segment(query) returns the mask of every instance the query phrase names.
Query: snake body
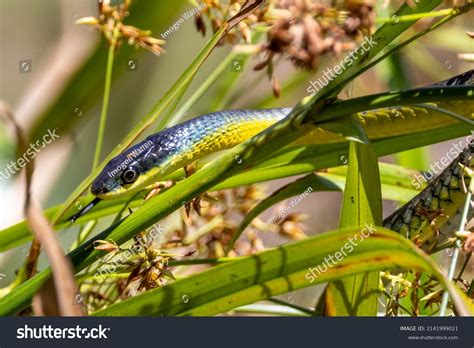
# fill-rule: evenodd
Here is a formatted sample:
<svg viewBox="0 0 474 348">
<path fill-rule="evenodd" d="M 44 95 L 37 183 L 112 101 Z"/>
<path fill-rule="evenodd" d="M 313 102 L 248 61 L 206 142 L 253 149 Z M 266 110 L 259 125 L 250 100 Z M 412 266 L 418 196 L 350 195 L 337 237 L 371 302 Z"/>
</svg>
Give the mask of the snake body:
<svg viewBox="0 0 474 348">
<path fill-rule="evenodd" d="M 92 184 L 91 191 L 99 199 L 112 199 L 141 190 L 147 186 L 163 178 L 170 173 L 187 165 L 204 156 L 220 150 L 230 148 L 250 138 L 291 113 L 292 108 L 277 108 L 273 109 L 247 110 L 229 110 L 215 112 L 192 119 L 152 135 L 110 160 Z M 440 112 L 426 109 L 420 106 L 394 107 L 363 112 L 347 117 L 360 123 L 370 139 L 374 139 L 411 133 L 411 127 L 421 131 L 453 124 L 459 121 Z M 316 144 L 347 141 L 333 131 L 344 118 L 308 127 L 305 134 L 298 139 L 296 143 L 309 143 Z M 435 105 L 439 108 L 445 108 L 471 119 L 474 119 L 474 104 L 471 97 L 464 101 L 440 102 Z M 474 69 L 438 84 L 440 86 L 473 85 Z"/>
<path fill-rule="evenodd" d="M 474 169 L 474 143 L 470 135 L 471 141 L 461 153 L 435 178 L 429 184 L 426 188 L 411 200 L 384 220 L 384 227 L 400 233 L 405 236 L 427 252 L 431 252 L 436 246 L 445 241 L 447 236 L 458 227 L 461 210 L 466 198 L 466 190 L 470 182 L 470 177 L 463 171 L 462 166 Z M 471 208 L 467 219 L 471 219 L 473 212 Z"/>
<path fill-rule="evenodd" d="M 93 183 L 91 190 L 94 195 L 102 199 L 110 199 L 139 190 L 152 183 L 158 179 L 204 156 L 221 150 L 230 148 L 248 139 L 286 116 L 292 108 L 279 108 L 277 109 L 247 110 L 232 110 L 215 112 L 195 118 L 164 130 L 148 137 L 143 141 L 128 149 L 110 161 Z"/>
<path fill-rule="evenodd" d="M 283 119 L 291 112 L 292 108 L 276 108 L 255 110 L 231 110 L 215 112 L 192 119 L 152 135 L 109 161 L 92 185 L 91 191 L 97 198 L 72 219 L 76 218 L 89 210 L 101 199 L 112 199 L 138 191 L 202 157 L 217 151 L 230 148 L 250 138 L 275 123 Z M 384 220 L 384 226 L 405 235 L 426 251 L 431 251 L 439 244 L 440 236 L 458 214 L 466 194 L 462 185 L 470 179 L 462 174 L 460 164 L 473 168 L 472 154 L 474 149 L 472 143 L 451 164 L 416 197 Z M 441 112 L 429 110 L 420 106 L 394 107 L 363 112 L 347 117 L 360 123 L 368 137 L 372 139 L 396 136 L 410 133 L 413 127 L 420 131 L 450 125 L 459 121 Z M 314 144 L 346 141 L 343 137 L 333 132 L 334 126 L 339 120 L 320 124 L 309 129 L 297 142 Z M 462 101 L 448 101 L 436 103 L 437 108 L 449 110 L 469 119 L 474 119 L 474 104 L 471 96 Z M 474 85 L 474 70 L 466 72 L 432 86 L 442 86 Z"/>
</svg>

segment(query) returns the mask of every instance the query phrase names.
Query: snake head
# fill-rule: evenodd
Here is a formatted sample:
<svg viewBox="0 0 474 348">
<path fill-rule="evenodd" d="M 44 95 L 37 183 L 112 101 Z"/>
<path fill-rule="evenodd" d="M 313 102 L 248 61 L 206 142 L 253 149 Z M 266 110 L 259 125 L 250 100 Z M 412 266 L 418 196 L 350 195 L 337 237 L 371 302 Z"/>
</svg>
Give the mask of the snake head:
<svg viewBox="0 0 474 348">
<path fill-rule="evenodd" d="M 160 173 L 161 168 L 160 165 L 166 156 L 160 145 L 148 139 L 130 148 L 121 154 L 110 160 L 93 182 L 91 188 L 91 193 L 97 197 L 105 200 L 110 199 L 114 199 L 138 191 L 151 183 L 156 175 Z"/>
<path fill-rule="evenodd" d="M 124 189 L 135 183 L 142 173 L 142 169 L 139 162 L 132 156 L 128 156 L 121 154 L 110 161 L 92 183 L 91 190 L 92 194 L 102 199 L 116 198 Z"/>
</svg>

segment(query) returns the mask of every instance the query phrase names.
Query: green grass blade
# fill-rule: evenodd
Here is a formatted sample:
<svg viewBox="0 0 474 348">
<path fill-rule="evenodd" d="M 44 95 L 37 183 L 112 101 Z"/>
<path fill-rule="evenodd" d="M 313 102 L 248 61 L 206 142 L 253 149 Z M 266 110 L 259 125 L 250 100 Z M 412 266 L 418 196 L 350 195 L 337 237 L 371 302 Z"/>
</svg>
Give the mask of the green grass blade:
<svg viewBox="0 0 474 348">
<path fill-rule="evenodd" d="M 332 144 L 310 145 L 286 148 L 275 153 L 271 158 L 262 160 L 252 171 L 236 175 L 217 185 L 215 189 L 228 188 L 311 172 L 311 171 L 340 165 L 339 156 L 347 154 L 347 142 L 341 140 L 340 144 Z M 384 140 L 376 140 L 374 148 L 378 156 L 391 154 L 469 134 L 469 130 L 462 124 L 455 124 L 445 127 L 441 127 Z M 30 235 L 25 223 L 0 231 L 0 250 L 5 250 L 29 239 Z M 70 216 L 92 199 L 90 195 L 79 199 L 75 207 L 71 208 L 66 216 Z M 61 228 L 68 225 L 63 217 L 59 222 L 60 226 L 55 228 Z M 406 131 L 411 133 L 417 128 L 407 124 Z M 337 112 L 341 112 L 339 105 L 332 104 L 329 108 L 335 108 Z M 46 212 L 48 217 L 52 216 L 51 211 L 57 212 L 58 208 Z M 177 179 L 183 176 L 181 172 L 172 178 Z M 468 116 L 470 108 L 464 108 L 465 115 Z M 105 215 L 94 215 L 94 217 L 100 217 Z M 453 87 L 459 92 L 459 87 Z M 111 213 L 119 211 L 114 209 Z M 108 203 L 103 202 L 100 206 Z"/>
<path fill-rule="evenodd" d="M 383 62 L 377 66 L 377 73 L 382 76 L 383 81 L 386 81 L 391 90 L 404 90 L 409 88 L 412 84 L 406 66 L 407 56 L 405 52 L 396 51 Z M 411 150 L 394 155 L 398 164 L 422 170 L 427 169 L 429 155 L 426 149 L 420 148 Z M 434 79 L 435 80 L 441 79 L 441 77 Z"/>
<path fill-rule="evenodd" d="M 373 224 L 382 226 L 382 202 L 380 177 L 377 158 L 371 147 L 367 145 L 351 142 L 349 153 L 349 161 L 340 219 L 340 228 L 351 227 L 361 227 Z M 379 276 L 379 272 L 370 272 L 342 279 L 328 284 L 325 293 L 325 314 L 332 316 L 376 316 L 377 312 Z"/>
<path fill-rule="evenodd" d="M 232 237 L 225 249 L 226 253 L 232 250 L 234 244 L 238 239 L 242 233 L 251 222 L 255 218 L 260 214 L 272 206 L 288 198 L 302 194 L 309 189 L 312 189 L 308 192 L 331 191 L 340 191 L 340 187 L 334 184 L 330 181 L 320 176 L 314 174 L 310 174 L 289 184 L 277 190 L 268 197 L 260 202 L 256 207 L 251 210 L 241 222 L 238 228 Z"/>
<path fill-rule="evenodd" d="M 99 100 L 103 86 L 104 67 L 107 57 L 107 52 L 104 48 L 105 41 L 99 41 L 90 56 L 70 79 L 68 83 L 51 104 L 36 120 L 30 131 L 29 137 L 32 141 L 40 138 L 50 129 L 59 128 L 59 133 L 63 136 L 69 133 L 79 123 L 87 122 L 87 117 L 71 117 L 76 107 L 80 107 L 81 112 L 85 114 L 89 110 L 93 108 Z M 130 13 L 125 22 L 140 28 L 150 30 L 155 34 L 160 32 L 171 24 L 174 18 L 178 17 L 186 4 L 187 0 L 175 0 L 153 1 L 140 0 L 132 2 Z M 124 44 L 115 58 L 113 74 L 114 81 L 125 72 L 125 68 L 130 57 L 139 57 L 145 50 L 137 50 L 132 46 Z M 92 30 L 83 26 L 82 30 L 86 32 Z"/>
<path fill-rule="evenodd" d="M 213 315 L 280 294 L 355 274 L 371 271 L 376 271 L 398 267 L 421 269 L 431 273 L 445 286 L 454 298 L 458 311 L 462 315 L 472 315 L 472 306 L 468 298 L 457 289 L 451 282 L 447 281 L 438 265 L 423 253 L 403 238 L 382 228 L 378 228 L 371 236 L 366 239 L 335 267 L 330 268 L 315 279 L 309 269 L 321 264 L 328 253 L 333 254 L 340 251 L 349 238 L 360 232 L 360 229 L 347 229 L 330 232 L 298 242 L 226 263 L 203 272 L 154 290 L 149 291 L 111 306 L 94 314 L 100 316 L 138 316 Z"/>
<path fill-rule="evenodd" d="M 314 97 L 299 104 L 292 114 L 302 116 L 302 110 L 307 113 L 312 107 L 323 95 L 327 96 L 335 91 L 331 89 L 338 85 L 336 89 L 345 87 L 339 82 L 344 78 L 357 70 L 360 65 L 374 57 L 381 49 L 383 45 L 388 43 L 414 23 L 415 22 L 406 22 L 395 25 L 391 24 L 387 24 L 381 27 L 373 36 L 375 42 L 382 43 L 382 45 L 372 47 L 361 59 L 357 60 L 354 64 L 335 79 L 331 81 L 327 87 L 323 89 L 324 93 L 316 98 Z M 118 146 L 106 160 L 111 158 L 131 143 L 149 124 L 148 122 L 152 120 L 153 116 L 157 117 L 156 106 L 149 115 L 143 119 L 137 127 L 127 136 L 122 144 Z M 403 5 L 396 15 L 403 15 L 427 11 L 437 6 L 440 1 L 421 1 L 419 5 L 413 8 Z M 99 170 L 90 175 L 75 191 L 66 202 L 63 209 L 55 216 L 53 223 L 57 220 L 82 192 L 84 192 Z M 220 39 L 210 46 L 209 54 L 212 50 L 214 46 Z M 214 37 L 224 34 L 222 29 Z M 204 60 L 208 56 L 205 54 Z M 98 169 L 102 169 L 101 165 Z"/>
<path fill-rule="evenodd" d="M 75 226 L 79 226 L 89 221 L 116 214 L 120 212 L 126 202 L 128 201 L 129 197 L 124 197 L 116 200 L 104 201 L 87 214 L 81 217 L 72 223 L 65 218 L 61 219 L 54 227 L 55 230 L 61 230 Z M 0 253 L 18 246 L 32 239 L 32 235 L 26 221 L 23 221 L 18 223 L 0 231 Z M 82 207 L 93 199 L 93 195 L 88 195 L 80 198 L 77 202 L 78 203 L 77 208 Z M 50 218 L 61 208 L 61 204 L 53 207 L 49 208 L 44 211 L 46 217 Z M 130 208 L 135 208 L 140 206 L 143 202 L 143 198 L 141 197 L 131 201 L 129 205 Z"/>
<path fill-rule="evenodd" d="M 304 193 L 309 188 L 311 188 L 311 193 L 323 191 L 343 191 L 344 189 L 347 171 L 347 167 L 337 167 L 317 174 L 312 173 L 282 187 L 258 203 L 246 216 L 240 223 L 238 228 L 226 248 L 226 254 L 230 251 L 236 241 L 253 220 L 267 209 L 284 200 Z M 414 174 L 419 174 L 419 172 L 386 163 L 380 163 L 379 166 L 384 169 L 381 173 L 382 191 L 382 198 L 392 200 L 406 202 L 415 196 L 419 191 L 414 190 L 411 181 Z"/>
<path fill-rule="evenodd" d="M 415 23 L 417 19 L 400 23 L 386 23 L 379 28 L 375 33 L 368 38 L 368 42 L 373 42 L 369 50 L 365 51 L 359 45 L 358 52 L 365 52 L 361 55 L 358 55 L 356 60 L 352 59 L 352 64 L 344 69 L 336 78 L 332 80 L 316 94 L 298 105 L 302 107 L 306 107 L 306 112 L 314 111 L 320 103 L 328 98 L 334 97 L 354 78 L 355 78 L 362 69 L 373 61 L 379 52 L 385 48 L 396 38 Z M 399 17 L 409 15 L 414 15 L 418 13 L 427 12 L 438 6 L 441 2 L 440 0 L 431 1 L 421 0 L 414 6 L 402 5 L 393 15 Z M 345 58 L 341 60 L 343 62 Z"/>
<path fill-rule="evenodd" d="M 102 105 L 100 117 L 98 133 L 94 157 L 93 162 L 92 169 L 95 169 L 100 162 L 100 161 L 107 122 L 107 118 L 110 98 L 111 85 L 112 81 L 112 75 L 115 56 L 115 52 L 118 42 L 120 30 L 120 26 L 116 24 L 112 34 L 111 41 L 108 50 L 105 78 L 105 84 L 104 88 Z"/>
<path fill-rule="evenodd" d="M 83 192 L 85 192 L 94 179 L 100 172 L 108 161 L 124 150 L 134 142 L 151 124 L 155 122 L 160 115 L 175 99 L 182 92 L 183 88 L 186 88 L 197 73 L 200 67 L 211 53 L 219 42 L 225 35 L 230 28 L 228 25 L 223 25 L 214 35 L 186 70 L 175 83 L 150 111 L 129 133 L 121 142 L 107 157 L 74 191 L 65 202 L 60 210 L 54 215 L 52 225 L 59 220 L 59 219 Z"/>
</svg>

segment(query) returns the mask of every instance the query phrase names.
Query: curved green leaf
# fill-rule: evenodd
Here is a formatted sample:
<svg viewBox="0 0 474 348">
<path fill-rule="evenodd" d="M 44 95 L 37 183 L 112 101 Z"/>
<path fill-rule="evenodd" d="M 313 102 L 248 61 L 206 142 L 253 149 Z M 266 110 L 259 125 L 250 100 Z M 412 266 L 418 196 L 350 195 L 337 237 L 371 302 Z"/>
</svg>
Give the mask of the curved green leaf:
<svg viewBox="0 0 474 348">
<path fill-rule="evenodd" d="M 175 83 L 157 103 L 153 107 L 147 115 L 141 119 L 139 123 L 132 129 L 122 141 L 101 163 L 74 191 L 68 198 L 63 205 L 61 209 L 56 212 L 52 220 L 52 224 L 55 224 L 63 215 L 67 210 L 88 187 L 104 167 L 106 163 L 129 146 L 153 123 L 154 123 L 163 111 L 172 104 L 175 99 L 180 97 L 197 73 L 200 67 L 225 35 L 234 26 L 243 18 L 251 13 L 248 8 L 230 19 L 228 23 L 224 23 L 218 31 L 212 37 L 203 49 L 186 70 Z M 258 2 L 250 6 L 254 8 Z"/>
<path fill-rule="evenodd" d="M 252 221 L 256 217 L 270 207 L 288 198 L 299 195 L 311 188 L 309 192 L 328 191 L 340 191 L 340 187 L 328 180 L 318 175 L 312 174 L 308 175 L 280 188 L 258 204 L 246 215 L 239 225 L 225 249 L 227 254 L 233 247 L 235 243 L 246 228 Z"/>
<path fill-rule="evenodd" d="M 374 47 L 357 62 L 334 80 L 314 98 L 306 98 L 299 104 L 288 118 L 281 121 L 244 143 L 234 148 L 192 176 L 160 195 L 151 199 L 139 210 L 117 225 L 103 232 L 99 238 L 111 238 L 121 243 L 129 239 L 135 234 L 177 209 L 184 202 L 210 189 L 225 179 L 260 162 L 277 149 L 290 143 L 304 134 L 312 126 L 302 122 L 305 118 L 309 122 L 310 118 L 317 119 L 321 112 L 331 116 L 332 105 L 322 104 L 326 97 L 331 97 L 347 83 L 365 63 L 373 59 L 382 48 L 410 26 L 414 22 L 406 22 L 396 25 L 383 25 L 373 36 L 380 45 Z M 473 95 L 472 88 L 430 88 L 413 92 L 401 92 L 397 96 L 385 99 L 380 97 L 373 103 L 366 103 L 376 108 L 397 105 L 444 100 L 462 100 Z M 0 300 L 0 312 L 11 313 L 27 306 L 33 294 L 50 274 L 48 268 L 16 289 L 14 294 L 9 294 Z M 435 124 L 432 119 L 433 126 L 426 128 L 422 136 L 415 138 L 407 137 L 411 145 L 435 142 L 425 137 L 429 134 L 437 133 L 430 130 L 445 128 L 446 136 L 465 133 L 467 129 L 459 128 L 454 120 L 448 124 Z M 71 254 L 73 262 L 78 269 L 82 269 L 95 260 L 102 253 L 92 250 L 92 241 L 88 241 Z M 421 1 L 414 7 L 403 6 L 398 15 L 425 12 L 438 5 L 441 1 Z M 56 216 L 60 215 L 88 185 L 96 173 L 92 173 L 67 202 Z M 388 152 L 392 151 L 387 144 L 398 145 L 402 136 L 385 140 L 381 149 Z M 354 104 L 338 104 L 342 116 L 355 113 L 351 108 Z M 291 170 L 307 168 L 308 163 L 297 164 Z M 341 142 L 339 150 L 347 152 L 347 142 Z M 336 155 L 334 159 L 326 157 L 326 162 L 333 163 L 340 157 Z M 411 129 L 406 129 L 399 135 L 407 135 Z M 129 144 L 123 143 L 122 149 Z M 236 156 L 240 161 L 235 161 Z"/>
<path fill-rule="evenodd" d="M 345 185 L 347 170 L 347 166 L 328 169 L 326 172 L 321 172 L 317 174 L 312 173 L 282 187 L 258 203 L 245 217 L 240 223 L 236 231 L 226 247 L 226 252 L 229 252 L 242 233 L 255 218 L 272 206 L 284 200 L 301 194 L 310 187 L 312 192 L 327 191 L 343 191 Z M 420 192 L 413 188 L 412 177 L 420 172 L 391 164 L 385 163 L 379 163 L 382 186 L 382 198 L 385 199 L 404 202 L 408 201 Z"/>
<path fill-rule="evenodd" d="M 149 291 L 111 306 L 94 314 L 98 316 L 136 316 L 215 315 L 248 304 L 290 291 L 364 272 L 385 270 L 400 267 L 417 269 L 427 271 L 437 278 L 449 291 L 460 315 L 472 315 L 473 311 L 470 301 L 462 292 L 446 279 L 438 265 L 426 255 L 403 238 L 382 228 L 377 228 L 372 235 L 364 240 L 350 253 L 333 267 L 327 267 L 327 271 L 316 277 L 309 269 L 323 264 L 326 257 L 340 251 L 350 238 L 359 233 L 360 229 L 347 229 L 325 233 L 305 240 L 223 264 L 203 272 L 154 290 Z"/>
<path fill-rule="evenodd" d="M 103 72 L 105 65 L 107 52 L 104 48 L 104 41 L 100 41 L 88 60 L 78 69 L 65 88 L 43 114 L 36 120 L 30 133 L 31 140 L 41 138 L 49 129 L 59 128 L 59 132 L 64 135 L 73 127 L 76 122 L 86 122 L 86 117 L 70 117 L 76 107 L 80 106 L 82 113 L 93 107 L 98 99 L 103 88 L 104 79 Z M 149 1 L 139 0 L 133 2 L 126 23 L 149 30 L 155 34 L 167 27 L 169 19 L 176 18 L 187 1 L 182 0 Z M 115 65 L 113 76 L 115 80 L 125 71 L 126 64 L 130 56 L 136 56 L 145 50 L 136 50 L 133 46 L 123 45 L 115 59 Z"/>
<path fill-rule="evenodd" d="M 262 161 L 250 170 L 233 176 L 216 185 L 213 189 L 217 190 L 229 188 L 287 177 L 295 175 L 306 174 L 320 169 L 333 167 L 341 164 L 340 155 L 347 155 L 347 140 L 339 143 L 329 144 L 290 146 L 276 152 L 269 158 Z M 469 134 L 469 129 L 460 123 L 456 124 L 421 132 L 395 137 L 373 141 L 373 147 L 378 156 L 388 155 L 413 148 L 447 140 Z M 0 251 L 7 250 L 24 242 L 31 239 L 31 235 L 25 221 L 0 231 Z M 95 218 L 118 212 L 126 199 L 103 202 L 86 215 L 77 220 L 77 223 L 82 223 Z M 66 219 L 92 199 L 91 194 L 78 199 L 77 206 L 68 210 L 55 226 L 57 230 L 71 225 Z M 56 206 L 46 210 L 46 216 L 51 217 L 59 210 L 60 206 Z M 170 176 L 170 179 L 178 179 L 184 176 L 184 172 L 181 170 Z M 132 206 L 140 204 L 136 200 Z M 111 209 L 102 211 L 102 208 L 107 209 Z"/>
<path fill-rule="evenodd" d="M 116 200 L 104 201 L 87 214 L 79 218 L 73 223 L 66 218 L 62 218 L 54 227 L 55 230 L 60 230 L 75 226 L 81 225 L 89 221 L 119 213 L 125 204 L 129 199 L 129 197 L 124 197 Z M 26 221 L 23 221 L 18 223 L 0 231 L 0 253 L 20 245 L 32 239 L 32 235 Z M 79 210 L 93 199 L 93 195 L 88 195 L 83 197 L 82 197 L 77 201 L 74 212 L 71 211 L 71 215 Z M 49 208 L 44 211 L 46 217 L 49 219 L 60 209 L 61 205 L 58 205 L 53 207 Z M 140 206 L 143 202 L 143 198 L 138 198 L 131 201 L 129 205 L 130 208 L 134 208 Z"/>
<path fill-rule="evenodd" d="M 341 211 L 340 228 L 359 227 L 375 224 L 382 225 L 382 199 L 379 169 L 376 155 L 372 148 L 368 145 L 351 142 L 349 153 L 349 162 Z M 329 283 L 324 294 L 325 298 L 324 314 L 332 316 L 375 316 L 377 312 L 379 276 L 379 272 L 368 272 L 363 274 L 359 274 Z"/>
</svg>

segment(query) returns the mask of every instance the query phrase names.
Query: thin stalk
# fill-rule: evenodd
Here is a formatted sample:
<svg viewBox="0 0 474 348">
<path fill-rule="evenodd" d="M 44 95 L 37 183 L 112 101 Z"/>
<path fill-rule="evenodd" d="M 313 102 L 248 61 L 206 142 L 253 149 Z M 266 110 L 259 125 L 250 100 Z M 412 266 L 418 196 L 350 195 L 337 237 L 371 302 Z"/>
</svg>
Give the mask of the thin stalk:
<svg viewBox="0 0 474 348">
<path fill-rule="evenodd" d="M 307 314 L 298 310 L 289 308 L 285 306 L 279 305 L 250 304 L 252 305 L 249 305 L 238 307 L 232 310 L 232 312 L 243 313 L 263 314 L 279 316 L 301 316 L 305 317 L 308 316 Z"/>
<path fill-rule="evenodd" d="M 424 18 L 436 17 L 448 15 L 452 14 L 452 13 L 457 10 L 453 8 L 449 8 L 447 9 L 443 9 L 443 10 L 427 12 L 408 15 L 401 16 L 397 16 L 395 15 L 389 18 L 380 18 L 376 19 L 376 23 L 396 23 L 394 24 L 400 23 L 407 22 Z"/>
<path fill-rule="evenodd" d="M 229 53 L 200 86 L 186 101 L 182 107 L 178 111 L 168 123 L 168 126 L 172 126 L 178 123 L 182 118 L 196 103 L 205 93 L 217 80 L 225 70 L 229 68 L 231 61 L 239 54 L 234 50 Z M 157 126 L 157 131 L 161 130 L 163 126 L 161 122 L 158 128 Z"/>
<path fill-rule="evenodd" d="M 267 301 L 275 303 L 280 305 L 285 306 L 304 313 L 312 316 L 316 316 L 319 315 L 315 311 L 298 305 L 282 300 L 278 298 L 268 298 Z"/>
<path fill-rule="evenodd" d="M 445 114 L 453 118 L 462 122 L 466 123 L 467 125 L 474 126 L 474 120 L 469 119 L 452 111 L 437 107 L 433 105 L 427 104 L 413 104 L 413 106 L 415 106 L 423 108 L 428 109 L 441 113 Z"/>
<path fill-rule="evenodd" d="M 462 267 L 457 277 L 456 276 L 456 281 L 462 280 L 461 279 L 461 278 L 467 266 L 472 255 L 472 252 L 470 252 L 466 258 Z"/>
<path fill-rule="evenodd" d="M 343 81 L 340 82 L 342 86 L 359 76 L 382 61 L 393 53 L 397 51 L 406 46 L 417 39 L 425 35 L 441 26 L 445 24 L 454 18 L 458 16 L 471 10 L 473 4 L 466 4 L 465 6 L 458 8 L 452 10 L 448 15 L 441 19 L 436 22 L 429 27 L 424 30 L 419 32 L 408 39 L 399 44 L 392 47 L 388 46 L 388 48 L 385 52 L 381 53 L 379 57 L 375 59 L 360 69 Z M 320 117 L 319 120 L 323 120 Z"/>
<path fill-rule="evenodd" d="M 75 249 L 80 245 L 86 240 L 93 230 L 97 223 L 97 220 L 90 220 L 79 232 L 77 238 L 71 246 L 70 245 L 69 251 L 71 251 Z"/>
<path fill-rule="evenodd" d="M 103 145 L 103 141 L 105 130 L 108 110 L 110 95 L 112 75 L 115 53 L 116 48 L 120 31 L 120 24 L 116 23 L 111 39 L 109 48 L 108 52 L 106 72 L 105 79 L 104 94 L 99 126 L 98 135 L 95 152 L 92 169 L 94 170 L 100 163 L 100 157 Z"/>
<path fill-rule="evenodd" d="M 219 258 L 195 259 L 187 259 L 170 261 L 168 266 L 176 266 L 189 265 L 210 264 L 219 264 L 237 260 L 242 258 L 222 257 Z"/>
<path fill-rule="evenodd" d="M 459 227 L 459 231 L 464 231 L 467 220 L 467 216 L 470 208 L 470 204 L 472 196 L 472 187 L 474 182 L 474 178 L 471 178 L 471 182 L 469 186 L 462 215 Z M 459 255 L 461 244 L 461 240 L 458 236 L 455 243 L 455 248 L 448 272 L 448 277 L 447 275 L 448 280 L 453 280 L 456 266 Z M 445 316 L 446 311 L 448 303 L 449 295 L 446 290 L 443 294 L 442 301 L 440 309 L 440 316 Z"/>
<path fill-rule="evenodd" d="M 170 104 L 164 115 L 162 116 L 158 125 L 155 130 L 155 132 L 161 131 L 167 125 L 171 126 L 173 125 L 169 123 L 169 120 L 171 116 L 180 102 L 190 85 L 192 81 L 190 80 L 184 84 L 178 92 L 175 97 Z M 178 112 L 178 115 L 181 111 L 181 108 Z M 184 112 L 183 115 L 185 114 Z"/>
</svg>

